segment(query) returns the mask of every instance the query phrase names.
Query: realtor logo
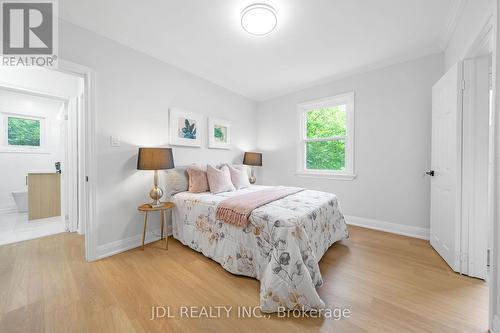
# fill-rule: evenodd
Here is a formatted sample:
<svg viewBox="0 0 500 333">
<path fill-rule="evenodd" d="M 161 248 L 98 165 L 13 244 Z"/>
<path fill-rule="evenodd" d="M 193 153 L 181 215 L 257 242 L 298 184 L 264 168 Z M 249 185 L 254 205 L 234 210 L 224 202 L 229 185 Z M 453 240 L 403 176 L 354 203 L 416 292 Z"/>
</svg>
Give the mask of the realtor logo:
<svg viewBox="0 0 500 333">
<path fill-rule="evenodd" d="M 16 1 L 1 1 L 2 35 L 2 65 L 7 66 L 44 66 L 53 67 L 57 58 L 56 54 L 57 46 L 57 25 L 56 4 L 54 0 L 31 0 L 30 2 Z"/>
</svg>

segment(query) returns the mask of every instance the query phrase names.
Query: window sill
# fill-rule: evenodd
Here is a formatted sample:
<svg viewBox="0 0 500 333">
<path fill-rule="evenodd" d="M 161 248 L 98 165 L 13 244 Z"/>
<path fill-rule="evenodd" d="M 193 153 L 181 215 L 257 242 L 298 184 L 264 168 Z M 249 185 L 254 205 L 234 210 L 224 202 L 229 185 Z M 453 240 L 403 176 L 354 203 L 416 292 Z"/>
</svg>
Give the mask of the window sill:
<svg viewBox="0 0 500 333">
<path fill-rule="evenodd" d="M 351 181 L 355 179 L 356 175 L 355 174 L 347 173 L 341 173 L 319 172 L 313 172 L 301 171 L 303 172 L 299 172 L 295 173 L 296 176 L 306 178 L 320 178 L 325 179 L 340 180 L 344 180 Z"/>
</svg>

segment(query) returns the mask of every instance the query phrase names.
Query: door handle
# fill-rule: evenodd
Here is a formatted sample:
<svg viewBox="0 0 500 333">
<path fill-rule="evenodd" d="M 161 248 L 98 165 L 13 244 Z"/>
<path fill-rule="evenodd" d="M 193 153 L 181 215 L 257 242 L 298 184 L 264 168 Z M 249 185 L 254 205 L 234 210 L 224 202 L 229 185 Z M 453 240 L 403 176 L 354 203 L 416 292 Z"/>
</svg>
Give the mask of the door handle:
<svg viewBox="0 0 500 333">
<path fill-rule="evenodd" d="M 433 177 L 435 176 L 435 171 L 434 170 L 430 170 L 430 171 L 425 172 L 425 174 L 430 176 Z"/>
</svg>

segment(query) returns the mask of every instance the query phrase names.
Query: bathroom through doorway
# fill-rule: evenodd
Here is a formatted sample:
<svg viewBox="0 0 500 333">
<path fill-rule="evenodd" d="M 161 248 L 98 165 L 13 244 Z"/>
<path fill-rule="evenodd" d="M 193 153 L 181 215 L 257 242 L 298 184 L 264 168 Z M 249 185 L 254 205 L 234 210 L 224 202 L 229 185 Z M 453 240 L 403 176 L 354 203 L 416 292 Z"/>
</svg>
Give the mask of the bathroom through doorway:
<svg viewBox="0 0 500 333">
<path fill-rule="evenodd" d="M 65 232 L 75 232 L 84 233 L 79 217 L 78 200 L 80 193 L 78 177 L 82 169 L 78 156 L 80 131 L 78 125 L 82 120 L 84 79 L 78 75 L 42 68 L 2 68 L 0 78 L 0 245 L 8 244 Z"/>
</svg>

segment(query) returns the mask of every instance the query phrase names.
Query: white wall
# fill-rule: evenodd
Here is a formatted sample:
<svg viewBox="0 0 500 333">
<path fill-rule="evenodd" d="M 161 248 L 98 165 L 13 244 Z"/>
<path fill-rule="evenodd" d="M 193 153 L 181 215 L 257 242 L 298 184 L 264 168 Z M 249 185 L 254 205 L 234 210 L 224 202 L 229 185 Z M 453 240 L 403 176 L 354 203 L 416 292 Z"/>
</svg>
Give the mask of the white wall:
<svg viewBox="0 0 500 333">
<path fill-rule="evenodd" d="M 241 161 L 243 151 L 256 147 L 256 106 L 254 102 L 191 74 L 93 33 L 62 21 L 60 28 L 60 58 L 92 68 L 96 71 L 96 120 L 97 196 L 97 230 L 99 247 L 110 249 L 111 243 L 120 246 L 120 242 L 140 235 L 143 221 L 135 207 L 148 200 L 148 193 L 152 185 L 153 177 L 152 172 L 136 170 L 137 149 L 141 146 L 168 146 L 168 107 L 177 107 L 196 112 L 229 120 L 231 124 L 231 141 L 233 146 L 232 150 L 218 150 L 203 148 L 173 148 L 176 165 L 184 165 L 192 163 L 215 163 L 223 161 Z M 110 135 L 120 137 L 122 147 L 112 148 L 110 143 Z M 158 224 L 154 216 L 151 221 Z"/>
<path fill-rule="evenodd" d="M 429 179 L 422 175 L 430 166 L 431 102 L 431 87 L 443 73 L 443 55 L 433 55 L 421 59 L 357 75 L 260 103 L 258 107 L 258 145 L 263 154 L 263 167 L 259 170 L 261 183 L 269 184 L 296 185 L 336 193 L 339 199 L 345 214 L 421 228 L 429 228 L 429 200 L 430 190 Z M 358 177 L 352 181 L 342 181 L 314 178 L 302 178 L 295 176 L 297 155 L 296 144 L 298 127 L 296 113 L 298 103 L 342 93 L 350 91 L 355 91 L 355 173 Z"/>
<path fill-rule="evenodd" d="M 457 18 L 456 27 L 450 39 L 447 47 L 445 51 L 445 69 L 449 69 L 453 65 L 459 61 L 463 60 L 466 56 L 470 48 L 480 32 L 487 22 L 489 17 L 494 14 L 495 0 L 466 0 L 464 8 L 460 16 Z"/>
<path fill-rule="evenodd" d="M 64 120 L 62 113 L 64 112 L 63 103 L 58 101 L 0 89 L 0 115 L 3 113 L 12 113 L 29 116 L 41 117 L 45 118 L 46 141 L 43 150 L 44 154 L 30 153 L 8 152 L 0 151 L 0 208 L 12 208 L 15 204 L 12 197 L 11 192 L 26 189 L 26 178 L 28 171 L 37 170 L 54 170 L 54 162 L 59 161 L 64 162 L 61 133 Z M 3 120 L 0 126 L 1 139 L 2 145 L 4 140 L 4 125 Z"/>
</svg>

